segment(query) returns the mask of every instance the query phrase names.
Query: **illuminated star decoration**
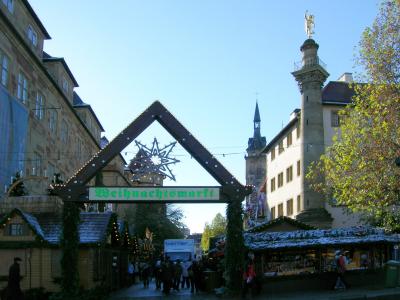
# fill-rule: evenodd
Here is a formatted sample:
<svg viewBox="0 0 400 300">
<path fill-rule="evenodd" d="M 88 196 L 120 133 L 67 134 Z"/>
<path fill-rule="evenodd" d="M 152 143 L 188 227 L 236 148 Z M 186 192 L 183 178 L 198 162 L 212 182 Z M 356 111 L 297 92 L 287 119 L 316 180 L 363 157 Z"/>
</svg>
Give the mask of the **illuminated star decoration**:
<svg viewBox="0 0 400 300">
<path fill-rule="evenodd" d="M 151 149 L 139 142 L 135 140 L 136 145 L 139 149 L 139 153 L 140 153 L 146 157 L 140 159 L 145 164 L 136 172 L 143 174 L 154 173 L 162 175 L 167 177 L 172 180 L 176 181 L 175 177 L 169 167 L 170 164 L 174 164 L 181 161 L 176 159 L 169 156 L 177 142 L 173 142 L 167 145 L 160 149 L 158 142 L 156 138 L 154 138 L 153 144 Z"/>
</svg>

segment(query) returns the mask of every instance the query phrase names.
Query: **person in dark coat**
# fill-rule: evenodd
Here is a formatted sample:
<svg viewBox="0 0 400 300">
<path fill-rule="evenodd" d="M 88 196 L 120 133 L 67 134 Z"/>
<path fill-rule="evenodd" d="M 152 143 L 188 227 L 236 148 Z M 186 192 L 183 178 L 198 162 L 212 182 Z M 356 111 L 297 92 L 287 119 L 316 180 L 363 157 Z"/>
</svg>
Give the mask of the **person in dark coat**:
<svg viewBox="0 0 400 300">
<path fill-rule="evenodd" d="M 145 261 L 142 265 L 142 279 L 144 288 L 148 288 L 149 286 L 149 279 L 151 271 L 150 268 L 149 264 L 146 262 Z"/>
<path fill-rule="evenodd" d="M 161 270 L 161 276 L 163 284 L 163 293 L 166 295 L 168 295 L 172 286 L 173 282 L 173 278 L 174 274 L 173 266 L 168 256 L 165 261 L 162 265 Z"/>
<path fill-rule="evenodd" d="M 191 266 L 188 269 L 189 276 L 191 283 L 191 293 L 195 293 L 194 292 L 198 293 L 200 289 L 202 278 L 202 270 L 201 266 L 197 261 L 193 261 Z"/>
<path fill-rule="evenodd" d="M 156 288 L 157 290 L 161 289 L 162 275 L 162 266 L 163 262 L 161 259 L 156 261 L 154 268 L 154 275 L 156 284 Z"/>
<path fill-rule="evenodd" d="M 180 260 L 178 259 L 175 264 L 174 267 L 174 279 L 173 288 L 174 290 L 179 291 L 179 287 L 181 280 L 182 270 L 182 266 Z"/>
<path fill-rule="evenodd" d="M 9 269 L 8 285 L 7 290 L 7 295 L 6 299 L 9 300 L 22 300 L 23 298 L 23 294 L 20 287 L 20 279 L 21 281 L 20 272 L 20 264 L 19 266 L 20 261 L 23 261 L 18 257 L 14 257 L 14 262 Z"/>
</svg>

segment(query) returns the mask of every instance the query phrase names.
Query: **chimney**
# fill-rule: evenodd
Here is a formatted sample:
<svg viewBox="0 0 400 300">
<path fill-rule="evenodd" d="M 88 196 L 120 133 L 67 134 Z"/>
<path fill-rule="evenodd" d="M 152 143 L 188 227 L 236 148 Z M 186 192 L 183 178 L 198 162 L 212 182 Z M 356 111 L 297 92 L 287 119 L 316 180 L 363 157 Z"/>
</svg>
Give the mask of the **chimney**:
<svg viewBox="0 0 400 300">
<path fill-rule="evenodd" d="M 348 83 L 352 83 L 353 81 L 352 73 L 346 72 L 342 74 L 338 79 L 338 81 L 346 82 Z"/>
</svg>

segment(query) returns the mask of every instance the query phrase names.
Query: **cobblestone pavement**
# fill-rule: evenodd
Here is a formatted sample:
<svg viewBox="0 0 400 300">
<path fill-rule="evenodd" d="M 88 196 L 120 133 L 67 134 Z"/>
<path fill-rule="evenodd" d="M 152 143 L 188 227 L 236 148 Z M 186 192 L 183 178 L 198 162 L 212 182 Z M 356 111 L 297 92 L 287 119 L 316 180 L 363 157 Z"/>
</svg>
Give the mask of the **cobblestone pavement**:
<svg viewBox="0 0 400 300">
<path fill-rule="evenodd" d="M 400 299 L 400 287 L 396 288 L 370 287 L 366 287 L 362 288 L 356 288 L 343 291 L 329 291 L 325 290 L 319 291 L 310 291 L 302 292 L 290 291 L 277 294 L 269 294 L 265 292 L 256 297 L 247 296 L 247 299 L 285 300 L 289 299 L 310 300 L 356 300 L 363 299 L 386 300 L 396 300 Z M 120 290 L 112 294 L 109 300 L 136 300 L 140 299 L 153 300 L 158 300 L 164 298 L 171 300 L 182 300 L 191 299 L 195 300 L 199 299 L 206 300 L 214 300 L 221 299 L 212 294 L 205 293 L 191 294 L 189 289 L 181 289 L 179 292 L 173 291 L 167 296 L 163 295 L 161 291 L 155 289 L 155 283 L 151 281 L 149 288 L 144 289 L 142 284 L 135 284 L 128 288 Z M 243 299 L 239 297 L 234 298 L 225 295 L 222 299 Z"/>
</svg>

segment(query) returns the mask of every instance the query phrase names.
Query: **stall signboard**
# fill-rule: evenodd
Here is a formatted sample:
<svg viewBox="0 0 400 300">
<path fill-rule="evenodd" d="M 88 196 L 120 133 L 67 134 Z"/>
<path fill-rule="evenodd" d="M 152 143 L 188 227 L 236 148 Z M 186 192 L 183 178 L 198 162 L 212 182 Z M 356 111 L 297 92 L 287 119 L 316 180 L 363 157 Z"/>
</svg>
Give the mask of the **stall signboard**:
<svg viewBox="0 0 400 300">
<path fill-rule="evenodd" d="M 221 187 L 89 187 L 89 202 L 120 202 L 118 203 L 127 202 L 172 202 L 176 203 L 183 202 L 219 202 L 222 200 L 220 194 Z"/>
</svg>

